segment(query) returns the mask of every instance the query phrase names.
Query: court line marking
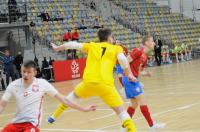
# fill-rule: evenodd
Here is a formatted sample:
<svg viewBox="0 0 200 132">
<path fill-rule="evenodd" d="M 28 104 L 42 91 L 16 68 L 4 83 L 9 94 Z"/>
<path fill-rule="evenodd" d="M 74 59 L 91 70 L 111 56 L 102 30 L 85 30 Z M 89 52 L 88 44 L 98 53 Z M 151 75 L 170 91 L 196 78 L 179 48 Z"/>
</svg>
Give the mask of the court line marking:
<svg viewBox="0 0 200 132">
<path fill-rule="evenodd" d="M 106 116 L 95 117 L 97 118 L 89 119 L 92 121 L 101 119 L 106 118 L 111 116 L 116 115 L 114 112 L 113 113 L 105 115 Z M 111 109 L 110 108 L 110 110 L 111 110 Z"/>
<path fill-rule="evenodd" d="M 42 128 L 39 130 L 44 131 L 52 131 L 56 132 L 54 131 L 67 132 L 117 132 L 118 131 L 119 132 L 120 130 L 86 130 L 72 129 L 58 129 L 60 128 L 56 129 L 50 129 Z M 185 131 L 169 130 L 167 131 L 161 131 L 164 132 L 199 132 L 199 130 L 195 130 Z M 139 130 L 139 132 L 148 132 L 150 131 L 143 130 Z M 0 131 L 2 128 L 3 127 L 0 127 Z"/>
<path fill-rule="evenodd" d="M 191 106 L 199 105 L 200 103 L 199 101 L 198 103 L 194 103 L 186 105 L 179 107 L 178 107 L 164 111 L 163 111 L 156 113 L 152 114 L 152 116 L 157 116 L 167 113 L 179 110 L 187 109 L 193 107 Z M 101 130 L 112 127 L 119 125 L 121 124 L 118 122 L 119 123 L 115 122 L 113 123 L 111 124 L 113 125 L 106 126 L 98 129 L 96 130 Z M 140 120 L 141 119 L 145 119 L 142 117 L 137 117 L 139 118 L 135 118 L 134 121 Z"/>
<path fill-rule="evenodd" d="M 198 94 L 196 95 L 200 94 L 200 92 L 183 92 L 171 93 L 173 92 L 166 93 L 152 92 L 150 93 L 146 92 L 146 95 L 178 95 L 193 94 L 195 95 Z M 97 108 L 96 112 L 97 111 L 112 111 L 112 109 L 108 108 Z M 16 113 L 14 112 L 12 113 L 4 114 L 0 115 L 0 117 L 9 116 L 13 115 Z M 78 110 L 70 109 L 63 112 L 65 113 L 72 112 L 76 111 Z M 98 117 L 90 120 L 95 120 L 96 118 L 96 120 L 105 118 L 101 116 L 102 117 Z M 53 108 L 57 109 L 56 108 L 55 106 L 48 106 L 50 107 L 45 107 L 45 109 L 48 108 Z M 98 104 L 103 104 L 105 103 L 101 101 L 96 104 L 100 105 Z M 130 104 L 130 102 L 128 101 L 124 102 L 127 104 Z M 45 113 L 44 111 L 44 115 L 47 114 L 52 114 L 50 113 Z M 113 112 L 112 114 L 108 114 L 110 115 L 114 115 Z M 108 115 L 105 115 L 106 118 Z M 160 94 L 157 94 L 158 93 Z"/>
</svg>

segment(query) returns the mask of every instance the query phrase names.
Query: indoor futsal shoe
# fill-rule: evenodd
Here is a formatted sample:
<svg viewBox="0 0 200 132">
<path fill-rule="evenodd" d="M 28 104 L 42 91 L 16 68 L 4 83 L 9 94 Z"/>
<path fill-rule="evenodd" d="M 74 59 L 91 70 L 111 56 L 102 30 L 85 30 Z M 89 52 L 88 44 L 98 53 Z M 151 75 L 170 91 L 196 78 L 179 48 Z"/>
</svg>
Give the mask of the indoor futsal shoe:
<svg viewBox="0 0 200 132">
<path fill-rule="evenodd" d="M 56 121 L 55 120 L 55 119 L 51 117 L 49 117 L 47 121 L 47 122 L 51 124 Z"/>
<path fill-rule="evenodd" d="M 150 132 L 157 132 L 157 130 L 164 128 L 166 124 L 164 123 L 156 123 L 150 128 Z"/>
</svg>

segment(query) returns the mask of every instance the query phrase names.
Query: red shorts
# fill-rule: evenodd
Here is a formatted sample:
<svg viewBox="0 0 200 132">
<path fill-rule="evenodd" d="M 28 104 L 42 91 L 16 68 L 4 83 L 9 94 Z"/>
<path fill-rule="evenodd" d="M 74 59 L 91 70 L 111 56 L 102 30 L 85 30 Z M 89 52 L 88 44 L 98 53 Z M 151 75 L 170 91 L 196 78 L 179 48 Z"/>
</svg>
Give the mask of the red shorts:
<svg viewBox="0 0 200 132">
<path fill-rule="evenodd" d="M 24 122 L 26 123 L 13 123 L 9 124 L 4 128 L 3 129 L 1 132 L 39 132 L 40 131 L 39 128 L 35 127 L 35 126 L 28 122 Z"/>
</svg>

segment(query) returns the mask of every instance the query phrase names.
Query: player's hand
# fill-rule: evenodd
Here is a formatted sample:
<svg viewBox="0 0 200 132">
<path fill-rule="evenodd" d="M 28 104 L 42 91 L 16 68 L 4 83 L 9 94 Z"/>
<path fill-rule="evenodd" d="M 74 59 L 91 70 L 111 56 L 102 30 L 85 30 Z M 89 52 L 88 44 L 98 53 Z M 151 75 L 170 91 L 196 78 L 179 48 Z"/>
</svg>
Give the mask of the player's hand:
<svg viewBox="0 0 200 132">
<path fill-rule="evenodd" d="M 96 106 L 95 105 L 91 105 L 86 107 L 82 110 L 85 112 L 95 111 L 96 110 Z"/>
<path fill-rule="evenodd" d="M 137 82 L 137 78 L 135 77 L 131 74 L 127 76 L 129 81 L 133 82 Z"/>
<path fill-rule="evenodd" d="M 54 51 L 58 51 L 58 46 L 56 44 L 52 43 L 51 44 L 52 48 Z"/>
</svg>

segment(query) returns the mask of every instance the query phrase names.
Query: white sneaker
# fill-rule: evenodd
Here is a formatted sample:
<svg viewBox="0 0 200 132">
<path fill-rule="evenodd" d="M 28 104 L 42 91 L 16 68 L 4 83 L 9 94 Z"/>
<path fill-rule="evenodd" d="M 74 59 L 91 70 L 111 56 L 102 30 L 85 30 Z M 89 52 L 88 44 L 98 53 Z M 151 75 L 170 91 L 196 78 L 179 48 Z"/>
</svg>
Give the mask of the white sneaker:
<svg viewBox="0 0 200 132">
<path fill-rule="evenodd" d="M 164 128 L 166 124 L 164 123 L 156 123 L 150 128 L 150 132 L 158 132 L 158 130 Z"/>
</svg>

